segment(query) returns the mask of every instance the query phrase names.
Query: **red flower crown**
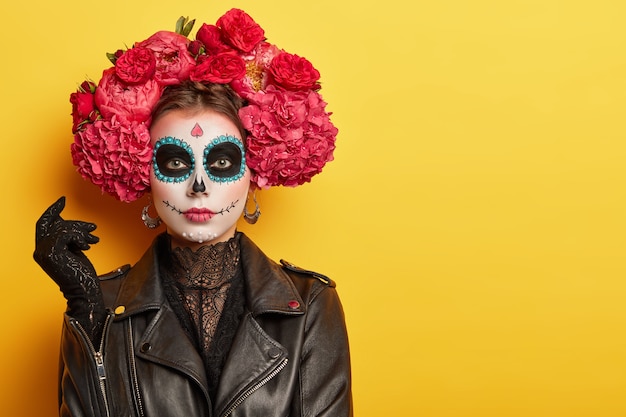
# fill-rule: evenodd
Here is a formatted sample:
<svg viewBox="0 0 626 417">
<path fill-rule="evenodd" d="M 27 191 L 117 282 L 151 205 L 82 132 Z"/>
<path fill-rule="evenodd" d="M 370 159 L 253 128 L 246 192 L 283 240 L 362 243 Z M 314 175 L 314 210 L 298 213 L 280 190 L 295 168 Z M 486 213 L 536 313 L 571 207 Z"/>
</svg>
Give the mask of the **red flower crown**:
<svg viewBox="0 0 626 417">
<path fill-rule="evenodd" d="M 308 182 L 332 159 L 337 131 L 325 109 L 326 104 L 319 93 L 319 73 L 307 59 L 287 52 L 266 41 L 264 31 L 250 16 L 240 9 L 232 9 L 217 20 L 215 25 L 202 24 L 193 41 L 187 38 L 195 22 L 182 17 L 178 20 L 175 32 L 160 31 L 129 49 L 107 54 L 114 66 L 105 70 L 98 84 L 90 81 L 83 82 L 77 92 L 71 94 L 74 141 L 71 147 L 73 162 L 81 175 L 121 201 L 129 202 L 138 199 L 149 189 L 150 167 L 152 152 L 149 131 L 152 111 L 165 88 L 187 80 L 228 84 L 248 103 L 238 111 L 244 127 L 248 133 L 246 144 L 246 160 L 252 174 L 252 181 L 259 189 L 277 185 L 296 186 Z"/>
</svg>

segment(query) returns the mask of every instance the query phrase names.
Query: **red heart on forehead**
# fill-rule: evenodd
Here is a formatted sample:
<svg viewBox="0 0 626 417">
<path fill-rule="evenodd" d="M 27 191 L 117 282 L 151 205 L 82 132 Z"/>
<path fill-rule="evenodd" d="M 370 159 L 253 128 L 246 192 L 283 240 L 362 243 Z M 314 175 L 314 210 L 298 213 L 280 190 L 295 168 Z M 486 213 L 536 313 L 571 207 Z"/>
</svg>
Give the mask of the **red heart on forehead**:
<svg viewBox="0 0 626 417">
<path fill-rule="evenodd" d="M 201 136 L 203 135 L 203 131 L 201 127 L 200 127 L 198 123 L 197 122 L 191 131 L 191 135 L 196 138 Z"/>
</svg>

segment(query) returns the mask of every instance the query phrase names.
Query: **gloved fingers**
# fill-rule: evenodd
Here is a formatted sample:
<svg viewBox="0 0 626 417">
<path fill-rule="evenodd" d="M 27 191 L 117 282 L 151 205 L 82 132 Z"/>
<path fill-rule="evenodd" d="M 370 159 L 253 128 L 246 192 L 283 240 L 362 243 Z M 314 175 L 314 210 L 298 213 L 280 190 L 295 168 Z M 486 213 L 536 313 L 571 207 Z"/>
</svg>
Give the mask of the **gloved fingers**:
<svg viewBox="0 0 626 417">
<path fill-rule="evenodd" d="M 38 239 L 42 238 L 48 234 L 52 224 L 56 223 L 57 221 L 62 220 L 60 216 L 61 211 L 65 208 L 65 196 L 62 196 L 54 203 L 49 207 L 46 210 L 38 220 L 36 223 L 36 238 Z"/>
<path fill-rule="evenodd" d="M 97 225 L 93 223 L 81 221 L 71 221 L 72 225 L 72 230 L 76 230 L 78 232 L 84 237 L 85 241 L 91 244 L 99 242 L 99 238 L 91 233 L 97 228 Z"/>
<path fill-rule="evenodd" d="M 99 243 L 99 238 L 91 233 L 92 231 L 96 229 L 96 224 L 82 221 L 64 221 L 64 233 L 60 243 L 66 245 L 71 251 L 82 250 L 80 251 L 88 250 L 91 244 Z"/>
</svg>

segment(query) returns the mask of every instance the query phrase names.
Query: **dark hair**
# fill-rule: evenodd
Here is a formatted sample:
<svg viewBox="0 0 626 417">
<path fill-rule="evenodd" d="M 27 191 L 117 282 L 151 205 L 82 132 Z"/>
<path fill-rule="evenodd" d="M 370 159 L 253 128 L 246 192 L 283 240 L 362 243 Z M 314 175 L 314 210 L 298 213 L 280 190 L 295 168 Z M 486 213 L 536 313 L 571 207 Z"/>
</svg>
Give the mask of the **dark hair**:
<svg viewBox="0 0 626 417">
<path fill-rule="evenodd" d="M 243 99 L 236 94 L 228 85 L 186 81 L 178 85 L 170 86 L 166 87 L 159 101 L 153 110 L 152 115 L 152 123 L 171 110 L 181 110 L 191 112 L 200 112 L 203 110 L 210 109 L 225 115 L 233 122 L 240 132 L 245 144 L 246 132 L 238 115 L 238 111 L 244 104 Z"/>
</svg>

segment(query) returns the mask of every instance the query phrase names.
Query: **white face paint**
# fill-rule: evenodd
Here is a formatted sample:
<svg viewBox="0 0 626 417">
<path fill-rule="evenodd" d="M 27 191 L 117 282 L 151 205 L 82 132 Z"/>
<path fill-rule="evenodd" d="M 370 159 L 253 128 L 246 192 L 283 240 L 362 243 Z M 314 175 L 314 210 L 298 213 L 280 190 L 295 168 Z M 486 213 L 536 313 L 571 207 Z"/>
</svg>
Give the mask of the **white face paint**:
<svg viewBox="0 0 626 417">
<path fill-rule="evenodd" d="M 154 149 L 150 180 L 152 197 L 158 215 L 166 225 L 174 246 L 187 246 L 196 248 L 202 244 L 222 242 L 234 236 L 237 222 L 243 210 L 250 184 L 250 172 L 246 166 L 241 135 L 233 122 L 225 115 L 209 110 L 196 114 L 173 110 L 160 117 L 151 127 L 151 138 Z"/>
</svg>

